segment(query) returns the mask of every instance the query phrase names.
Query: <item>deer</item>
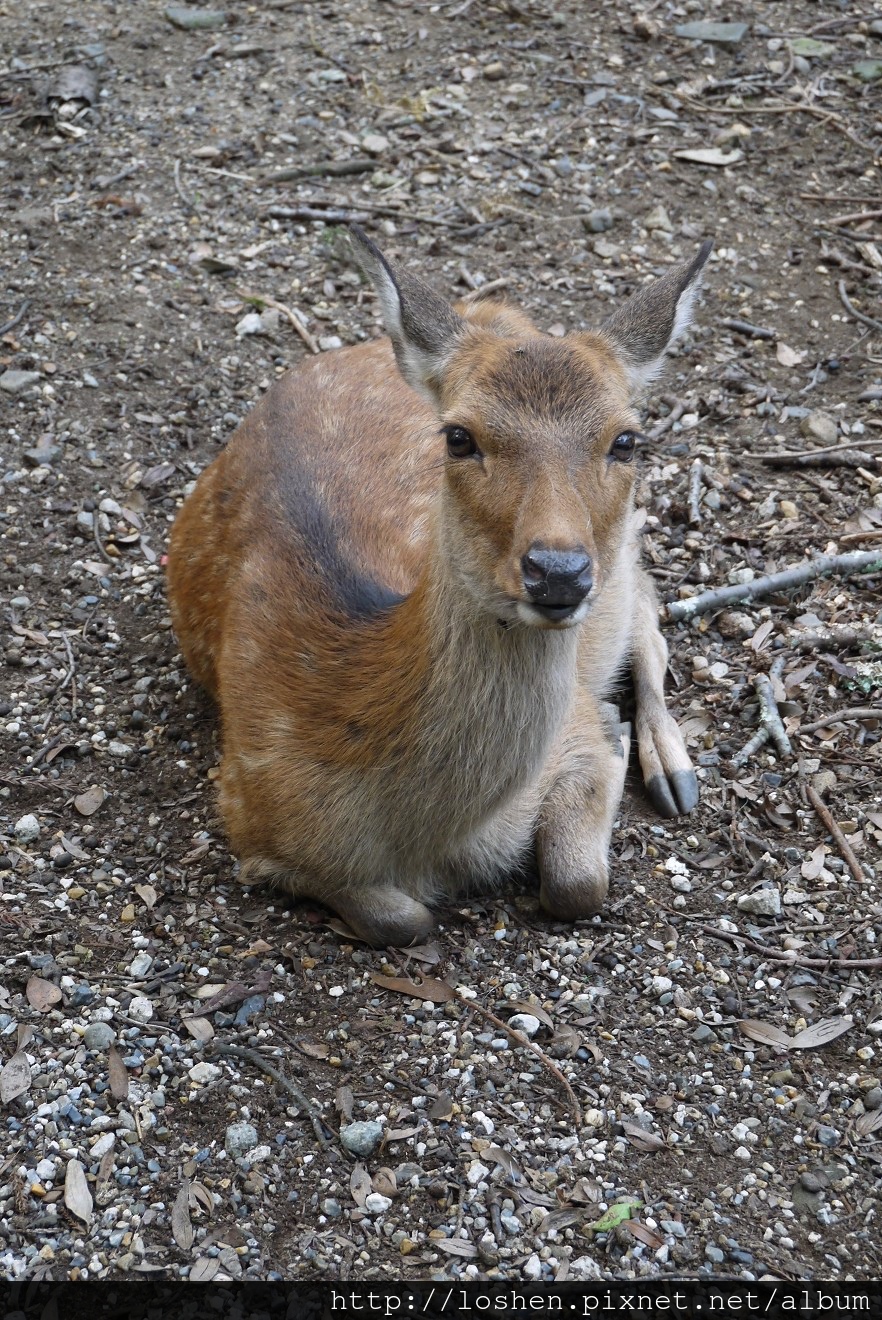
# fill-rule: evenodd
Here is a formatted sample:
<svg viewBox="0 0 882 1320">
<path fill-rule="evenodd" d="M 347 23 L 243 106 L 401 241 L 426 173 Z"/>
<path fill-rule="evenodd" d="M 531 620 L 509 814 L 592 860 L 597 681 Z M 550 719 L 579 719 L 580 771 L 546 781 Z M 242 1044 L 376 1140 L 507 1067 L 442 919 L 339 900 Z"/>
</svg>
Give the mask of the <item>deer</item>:
<svg viewBox="0 0 882 1320">
<path fill-rule="evenodd" d="M 633 461 L 641 438 L 638 403 L 691 318 L 710 240 L 689 260 L 642 286 L 596 329 L 553 337 L 504 299 L 465 299 L 453 305 L 354 226 L 349 241 L 377 296 L 388 336 L 314 356 L 277 378 L 197 481 L 175 518 L 166 562 L 171 619 L 188 669 L 219 707 L 222 739 L 219 802 L 242 884 L 266 883 L 333 909 L 358 938 L 377 947 L 418 944 L 435 926 L 433 907 L 458 895 L 538 875 L 540 904 L 552 918 L 571 923 L 598 913 L 608 893 L 610 844 L 625 785 L 631 734 L 612 698 L 631 667 L 639 761 L 650 799 L 665 818 L 689 813 L 699 801 L 696 773 L 663 691 L 668 661 L 652 580 L 640 564 Z"/>
</svg>

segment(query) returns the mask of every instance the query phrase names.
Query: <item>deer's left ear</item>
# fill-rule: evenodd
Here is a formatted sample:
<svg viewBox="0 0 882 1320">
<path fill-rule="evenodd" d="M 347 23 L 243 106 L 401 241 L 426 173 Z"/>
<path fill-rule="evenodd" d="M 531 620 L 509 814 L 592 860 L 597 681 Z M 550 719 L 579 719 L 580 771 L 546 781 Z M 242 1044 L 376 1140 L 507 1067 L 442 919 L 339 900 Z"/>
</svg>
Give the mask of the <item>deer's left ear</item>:
<svg viewBox="0 0 882 1320">
<path fill-rule="evenodd" d="M 612 344 L 628 372 L 633 392 L 637 393 L 646 387 L 661 370 L 666 352 L 691 322 L 693 305 L 700 283 L 702 270 L 713 247 L 713 240 L 706 240 L 692 261 L 673 268 L 650 285 L 639 290 L 616 312 L 602 324 L 600 331 Z"/>
</svg>

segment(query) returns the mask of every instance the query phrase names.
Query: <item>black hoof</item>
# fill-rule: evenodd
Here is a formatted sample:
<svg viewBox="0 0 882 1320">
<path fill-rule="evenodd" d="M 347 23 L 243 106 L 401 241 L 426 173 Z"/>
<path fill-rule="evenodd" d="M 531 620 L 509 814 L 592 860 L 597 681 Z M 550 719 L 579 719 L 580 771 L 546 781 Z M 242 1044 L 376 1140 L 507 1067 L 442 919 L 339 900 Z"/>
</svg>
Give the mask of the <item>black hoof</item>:
<svg viewBox="0 0 882 1320">
<path fill-rule="evenodd" d="M 690 770 L 675 771 L 669 778 L 663 775 L 655 776 L 647 782 L 647 790 L 651 800 L 659 814 L 667 818 L 688 814 L 697 806 L 699 799 L 698 782 L 694 771 Z"/>
<path fill-rule="evenodd" d="M 681 814 L 687 814 L 694 810 L 699 801 L 699 786 L 695 772 L 691 769 L 676 771 L 671 778 Z"/>
</svg>

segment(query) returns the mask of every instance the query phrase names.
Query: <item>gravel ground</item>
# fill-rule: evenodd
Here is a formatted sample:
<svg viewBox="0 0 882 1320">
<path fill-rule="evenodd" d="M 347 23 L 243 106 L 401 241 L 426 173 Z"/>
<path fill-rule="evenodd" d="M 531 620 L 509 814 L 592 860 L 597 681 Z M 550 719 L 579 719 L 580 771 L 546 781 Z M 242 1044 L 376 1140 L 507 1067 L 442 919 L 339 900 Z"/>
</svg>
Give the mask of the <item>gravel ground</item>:
<svg viewBox="0 0 882 1320">
<path fill-rule="evenodd" d="M 161 565 L 170 523 L 191 482 L 272 379 L 304 356 L 377 333 L 377 307 L 352 267 L 335 220 L 352 216 L 452 296 L 496 279 L 552 333 L 595 322 L 645 277 L 717 237 L 697 326 L 648 406 L 645 552 L 666 601 L 785 568 L 814 552 L 873 548 L 882 530 L 879 168 L 882 25 L 867 4 L 742 5 L 747 31 L 678 35 L 678 25 L 729 17 L 713 0 L 656 5 L 554 3 L 229 3 L 215 25 L 194 5 L 0 0 L 0 416 L 2 423 L 3 768 L 0 777 L 0 1118 L 0 1272 L 5 1278 L 427 1278 L 878 1278 L 882 1097 L 879 864 L 882 576 L 838 575 L 666 626 L 672 653 L 671 699 L 699 766 L 704 800 L 695 817 L 662 828 L 633 780 L 614 840 L 614 885 L 603 917 L 568 928 L 541 915 L 533 892 L 493 897 L 444 911 L 436 940 L 405 952 L 366 951 L 323 911 L 238 887 L 213 802 L 218 749 L 212 708 L 188 682 L 168 622 Z M 735 761 L 762 718 L 753 679 L 771 671 L 777 738 Z M 835 447 L 803 467 L 759 455 Z"/>
</svg>

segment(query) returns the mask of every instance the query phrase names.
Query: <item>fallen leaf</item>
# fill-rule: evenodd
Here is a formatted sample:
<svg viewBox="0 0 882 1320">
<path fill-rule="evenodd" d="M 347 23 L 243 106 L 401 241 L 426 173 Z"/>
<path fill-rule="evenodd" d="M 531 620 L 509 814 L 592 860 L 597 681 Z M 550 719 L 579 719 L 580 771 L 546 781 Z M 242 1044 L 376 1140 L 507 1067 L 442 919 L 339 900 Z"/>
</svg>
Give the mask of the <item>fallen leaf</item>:
<svg viewBox="0 0 882 1320">
<path fill-rule="evenodd" d="M 182 1018 L 182 1023 L 190 1035 L 199 1042 L 204 1043 L 212 1039 L 215 1033 L 213 1025 L 207 1018 L 201 1017 Z"/>
<path fill-rule="evenodd" d="M 62 990 L 51 982 L 36 976 L 31 976 L 28 980 L 25 993 L 30 1005 L 38 1011 L 44 1012 L 60 1001 L 62 997 Z"/>
<path fill-rule="evenodd" d="M 738 1023 L 741 1030 L 748 1038 L 758 1043 L 786 1049 L 791 1043 L 791 1038 L 781 1029 L 760 1020 L 746 1019 Z"/>
<path fill-rule="evenodd" d="M 197 1181 L 191 1183 L 189 1202 L 191 1208 L 197 1209 L 201 1207 L 209 1217 L 213 1214 L 214 1208 L 214 1202 L 211 1194 L 204 1185 Z"/>
<path fill-rule="evenodd" d="M 236 954 L 237 959 L 244 959 L 273 951 L 273 946 L 264 939 L 259 938 L 246 950 Z"/>
<path fill-rule="evenodd" d="M 433 1240 L 432 1247 L 448 1254 L 468 1258 L 475 1258 L 478 1254 L 477 1248 L 472 1242 L 462 1239 L 445 1239 L 441 1240 Z"/>
<path fill-rule="evenodd" d="M 98 97 L 97 73 L 86 64 L 67 64 L 61 68 L 57 76 L 50 85 L 46 93 L 47 101 L 72 102 L 80 101 L 89 106 L 94 105 Z"/>
<path fill-rule="evenodd" d="M 189 1200 L 190 1186 L 188 1178 L 184 1178 L 172 1208 L 171 1218 L 172 1234 L 177 1245 L 184 1251 L 188 1251 L 193 1244 L 194 1234 L 189 1213 Z"/>
<path fill-rule="evenodd" d="M 372 1192 L 372 1181 L 365 1166 L 359 1162 L 353 1167 L 349 1181 L 350 1191 L 357 1206 L 364 1208 L 367 1195 Z"/>
<path fill-rule="evenodd" d="M 743 159 L 743 153 L 738 148 L 726 153 L 718 148 L 700 148 L 679 150 L 672 153 L 675 158 L 695 163 L 717 167 L 724 167 L 735 163 Z"/>
<path fill-rule="evenodd" d="M 148 910 L 152 909 L 156 902 L 158 895 L 156 890 L 151 884 L 135 884 L 134 891 L 142 901 Z"/>
<path fill-rule="evenodd" d="M 501 1147 L 491 1146 L 482 1152 L 483 1159 L 488 1159 L 500 1166 L 514 1182 L 522 1182 L 524 1177 L 522 1169 L 511 1154 Z"/>
<path fill-rule="evenodd" d="M 114 1099 L 123 1100 L 127 1098 L 129 1089 L 129 1076 L 121 1056 L 116 1046 L 111 1045 L 108 1050 L 108 1075 L 111 1094 Z"/>
<path fill-rule="evenodd" d="M 799 365 L 804 361 L 806 356 L 805 352 L 800 352 L 793 349 L 784 342 L 778 342 L 776 349 L 776 357 L 779 364 L 785 367 L 794 367 Z"/>
<path fill-rule="evenodd" d="M 745 644 L 757 653 L 762 649 L 764 643 L 775 628 L 775 620 L 765 620 L 759 627 L 753 635 Z"/>
<path fill-rule="evenodd" d="M 323 924 L 333 931 L 341 936 L 346 942 L 353 943 L 367 943 L 368 941 L 355 933 L 343 921 L 335 917 L 327 919 Z"/>
<path fill-rule="evenodd" d="M 335 1097 L 335 1106 L 343 1119 L 347 1122 L 351 1121 L 353 1112 L 354 1100 L 354 1095 L 351 1089 L 347 1086 L 340 1086 L 337 1090 Z"/>
<path fill-rule="evenodd" d="M 99 1205 L 105 1205 L 114 1198 L 118 1191 L 117 1185 L 113 1176 L 115 1163 L 115 1149 L 111 1148 L 102 1156 L 96 1177 L 95 1186 L 95 1199 Z"/>
<path fill-rule="evenodd" d="M 547 1043 L 546 1048 L 549 1054 L 556 1058 L 571 1058 L 575 1056 L 582 1044 L 581 1036 L 570 1024 L 565 1024 L 558 1027 L 552 1039 Z"/>
<path fill-rule="evenodd" d="M 587 1209 L 571 1206 L 569 1207 L 550 1211 L 541 1222 L 537 1231 L 539 1237 L 545 1239 L 550 1231 L 560 1232 L 570 1227 L 583 1222 L 587 1213 Z"/>
<path fill-rule="evenodd" d="M 626 1198 L 611 1205 L 598 1220 L 587 1226 L 587 1231 L 594 1233 L 602 1233 L 611 1231 L 632 1217 L 633 1213 L 643 1207 L 642 1201 L 636 1198 Z"/>
<path fill-rule="evenodd" d="M 31 1070 L 29 1062 L 23 1051 L 18 1050 L 0 1071 L 0 1101 L 5 1104 L 10 1102 L 29 1089 L 31 1082 Z"/>
<path fill-rule="evenodd" d="M 429 1110 L 429 1117 L 436 1121 L 447 1121 L 452 1117 L 453 1111 L 453 1100 L 452 1095 L 448 1092 L 442 1092 L 436 1099 Z"/>
<path fill-rule="evenodd" d="M 105 790 L 97 785 L 93 786 L 73 799 L 73 806 L 80 815 L 89 817 L 96 813 L 107 797 Z"/>
<path fill-rule="evenodd" d="M 409 959 L 424 963 L 426 965 L 436 965 L 442 960 L 442 953 L 439 947 L 433 943 L 410 947 L 404 951 Z"/>
<path fill-rule="evenodd" d="M 188 1276 L 188 1282 L 197 1282 L 206 1283 L 214 1279 L 218 1272 L 220 1265 L 218 1258 L 204 1257 L 193 1263 Z"/>
<path fill-rule="evenodd" d="M 68 1210 L 88 1226 L 92 1216 L 93 1200 L 88 1185 L 83 1165 L 77 1159 L 70 1159 L 66 1167 L 64 1193 L 64 1201 Z"/>
<path fill-rule="evenodd" d="M 551 1017 L 541 1006 L 522 1000 L 509 1000 L 503 1005 L 507 1009 L 512 1009 L 517 1013 L 525 1013 L 533 1016 L 554 1032 L 555 1024 Z"/>
<path fill-rule="evenodd" d="M 325 1043 L 300 1040 L 297 1043 L 298 1048 L 308 1057 L 320 1060 L 324 1060 L 328 1058 L 330 1054 L 330 1046 Z"/>
<path fill-rule="evenodd" d="M 447 983 L 429 978 L 424 978 L 418 982 L 406 978 L 390 977 L 379 974 L 371 973 L 371 980 L 382 988 L 434 1003 L 451 1002 L 456 998 L 455 992 Z"/>
<path fill-rule="evenodd" d="M 878 1109 L 874 1111 L 868 1111 L 858 1116 L 854 1124 L 855 1131 L 862 1137 L 871 1135 L 882 1127 L 882 1109 Z"/>
<path fill-rule="evenodd" d="M 420 1130 L 419 1125 L 407 1128 L 403 1128 L 385 1129 L 381 1145 L 384 1146 L 389 1143 L 406 1140 L 418 1134 Z"/>
<path fill-rule="evenodd" d="M 633 1219 L 625 1221 L 624 1226 L 633 1236 L 653 1250 L 660 1248 L 664 1243 L 664 1239 L 643 1223 Z"/>
<path fill-rule="evenodd" d="M 574 1202 L 588 1204 L 595 1203 L 601 1199 L 601 1193 L 602 1189 L 600 1183 L 593 1179 L 580 1177 L 569 1192 L 567 1197 Z"/>
<path fill-rule="evenodd" d="M 821 842 L 813 851 L 809 860 L 802 863 L 800 871 L 802 878 L 810 880 L 818 879 L 825 869 L 824 864 L 827 853 L 826 846 Z"/>
<path fill-rule="evenodd" d="M 801 1031 L 792 1039 L 791 1044 L 793 1048 L 802 1049 L 818 1048 L 830 1043 L 851 1029 L 855 1025 L 852 1017 L 839 1017 L 835 1018 L 823 1019 Z"/>
<path fill-rule="evenodd" d="M 398 1193 L 397 1179 L 394 1170 L 384 1166 L 376 1170 L 372 1180 L 372 1191 L 393 1199 Z"/>
<path fill-rule="evenodd" d="M 630 1143 L 645 1153 L 652 1153 L 665 1148 L 666 1143 L 663 1137 L 657 1133 L 645 1130 L 635 1123 L 622 1123 L 623 1133 Z"/>
</svg>

